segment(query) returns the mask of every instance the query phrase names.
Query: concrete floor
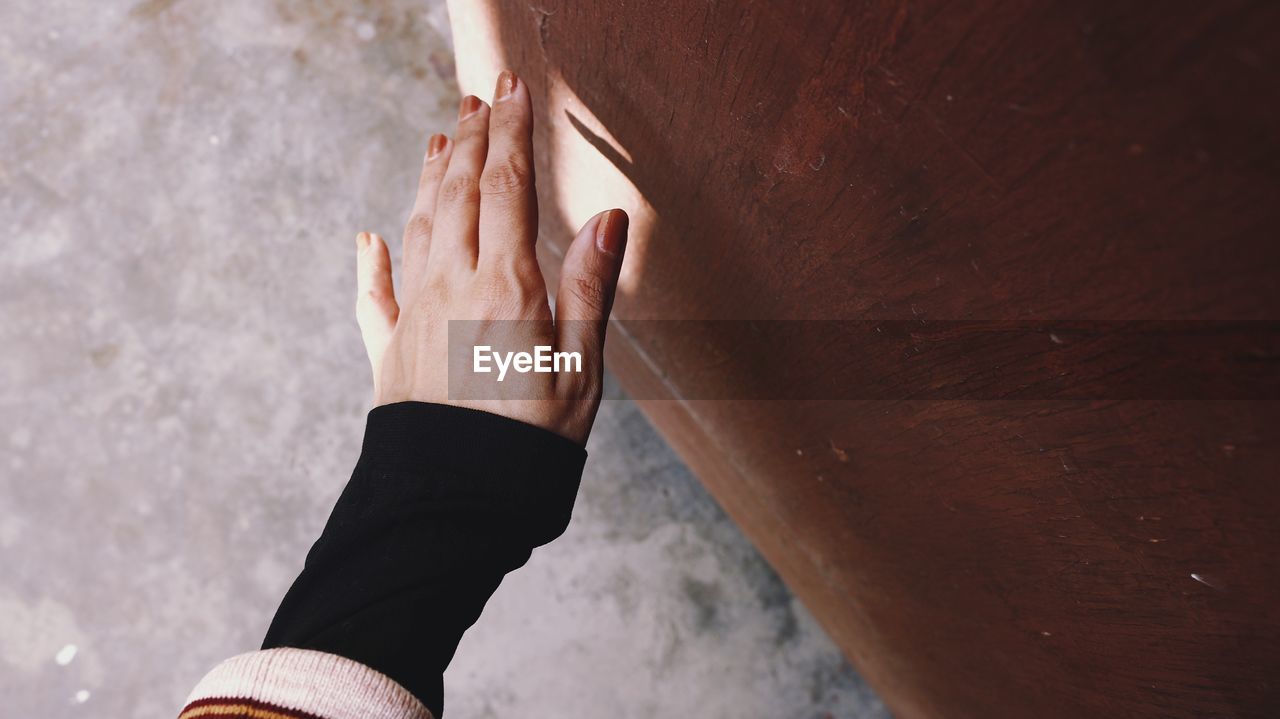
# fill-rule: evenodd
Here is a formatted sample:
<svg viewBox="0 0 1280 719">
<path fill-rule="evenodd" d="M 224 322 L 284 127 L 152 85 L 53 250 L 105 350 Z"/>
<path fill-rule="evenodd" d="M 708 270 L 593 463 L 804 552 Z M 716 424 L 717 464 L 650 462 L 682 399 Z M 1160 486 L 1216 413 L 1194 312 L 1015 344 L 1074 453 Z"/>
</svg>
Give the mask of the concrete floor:
<svg viewBox="0 0 1280 719">
<path fill-rule="evenodd" d="M 353 315 L 352 236 L 362 228 L 399 236 L 428 132 L 449 127 L 457 99 L 443 1 L 125 1 L 11 0 L 0 5 L 0 226 L 9 233 L 0 267 L 0 687 L 6 717 L 173 717 L 188 689 L 216 660 L 255 648 L 356 459 L 370 385 Z M 879 717 L 888 715 L 813 621 L 629 402 L 614 398 L 602 408 L 570 532 L 508 579 L 465 640 L 446 678 L 449 717 L 525 716 Z"/>
</svg>

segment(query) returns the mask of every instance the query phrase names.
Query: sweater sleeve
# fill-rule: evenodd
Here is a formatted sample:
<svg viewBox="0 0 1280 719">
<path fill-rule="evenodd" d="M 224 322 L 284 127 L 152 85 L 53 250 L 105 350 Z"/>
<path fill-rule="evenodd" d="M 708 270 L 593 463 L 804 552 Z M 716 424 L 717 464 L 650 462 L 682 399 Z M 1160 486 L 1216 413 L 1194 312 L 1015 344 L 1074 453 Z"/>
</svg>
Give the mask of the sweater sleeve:
<svg viewBox="0 0 1280 719">
<path fill-rule="evenodd" d="M 442 713 L 443 674 L 465 630 L 474 623 L 505 574 L 525 564 L 534 548 L 559 536 L 567 526 L 586 456 L 584 448 L 551 432 L 490 413 L 447 405 L 407 402 L 377 407 L 369 413 L 362 453 L 349 482 L 269 628 L 262 649 L 294 648 L 345 658 L 394 681 L 437 717 Z"/>
</svg>

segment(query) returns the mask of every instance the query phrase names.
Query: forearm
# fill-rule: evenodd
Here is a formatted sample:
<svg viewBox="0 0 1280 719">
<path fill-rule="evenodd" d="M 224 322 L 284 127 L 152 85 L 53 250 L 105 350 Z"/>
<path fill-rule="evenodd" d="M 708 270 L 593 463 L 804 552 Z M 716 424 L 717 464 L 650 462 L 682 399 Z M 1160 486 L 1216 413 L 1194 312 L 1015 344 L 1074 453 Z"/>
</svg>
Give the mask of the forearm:
<svg viewBox="0 0 1280 719">
<path fill-rule="evenodd" d="M 527 561 L 533 548 L 557 537 L 567 525 L 586 454 L 580 446 L 548 431 L 489 413 L 438 404 L 398 403 L 370 411 L 361 457 L 322 534 L 309 553 L 303 571 L 285 597 L 263 643 L 263 650 L 287 647 L 311 650 L 351 659 L 402 686 L 438 717 L 442 708 L 442 675 L 466 629 L 474 623 L 504 575 Z"/>
</svg>

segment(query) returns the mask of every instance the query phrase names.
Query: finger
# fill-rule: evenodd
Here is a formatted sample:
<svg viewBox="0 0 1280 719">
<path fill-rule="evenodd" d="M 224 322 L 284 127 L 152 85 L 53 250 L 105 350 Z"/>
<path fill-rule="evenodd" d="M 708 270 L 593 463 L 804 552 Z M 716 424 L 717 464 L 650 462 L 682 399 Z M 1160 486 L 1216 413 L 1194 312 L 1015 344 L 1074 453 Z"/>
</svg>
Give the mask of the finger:
<svg viewBox="0 0 1280 719">
<path fill-rule="evenodd" d="M 403 267 L 408 278 L 419 275 L 426 265 L 438 191 L 448 166 L 452 144 L 447 136 L 435 133 L 429 140 L 417 192 L 409 220 L 406 226 L 403 243 L 404 250 Z"/>
<path fill-rule="evenodd" d="M 597 215 L 584 226 L 567 251 L 562 269 L 555 310 L 558 350 L 581 353 L 585 367 L 588 362 L 599 369 L 603 367 L 602 355 L 607 321 L 612 307 L 625 249 L 629 219 L 625 212 L 615 209 Z"/>
<path fill-rule="evenodd" d="M 356 311 L 357 319 L 374 374 L 375 384 L 380 374 L 382 357 L 398 318 L 399 309 L 394 295 L 390 257 L 386 244 L 379 235 L 361 232 L 357 237 L 357 296 Z"/>
<path fill-rule="evenodd" d="M 479 179 L 482 172 L 487 151 L 489 107 L 475 96 L 467 96 L 461 101 L 457 131 L 448 166 L 439 189 L 433 221 L 431 245 L 428 262 L 434 271 L 451 272 L 461 266 L 475 268 L 478 240 L 479 198 Z"/>
<path fill-rule="evenodd" d="M 535 262 L 534 247 L 537 234 L 537 201 L 535 193 L 532 137 L 533 121 L 530 93 L 526 85 L 509 71 L 503 71 L 498 79 L 490 117 L 488 152 L 480 182 L 481 197 L 479 223 L 479 266 L 494 266 L 498 263 L 526 266 Z"/>
</svg>

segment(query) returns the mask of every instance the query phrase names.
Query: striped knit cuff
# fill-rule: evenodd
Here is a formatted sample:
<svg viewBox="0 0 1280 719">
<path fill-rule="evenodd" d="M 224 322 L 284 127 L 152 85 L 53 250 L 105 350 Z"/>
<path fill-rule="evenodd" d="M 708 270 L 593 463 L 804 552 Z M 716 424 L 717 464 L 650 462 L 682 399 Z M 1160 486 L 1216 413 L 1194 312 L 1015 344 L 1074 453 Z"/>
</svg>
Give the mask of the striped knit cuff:
<svg viewBox="0 0 1280 719">
<path fill-rule="evenodd" d="M 432 715 L 418 699 L 392 679 L 362 664 L 338 655 L 296 648 L 277 648 L 244 654 L 225 660 L 206 675 L 192 691 L 178 719 L 432 719 Z"/>
</svg>

